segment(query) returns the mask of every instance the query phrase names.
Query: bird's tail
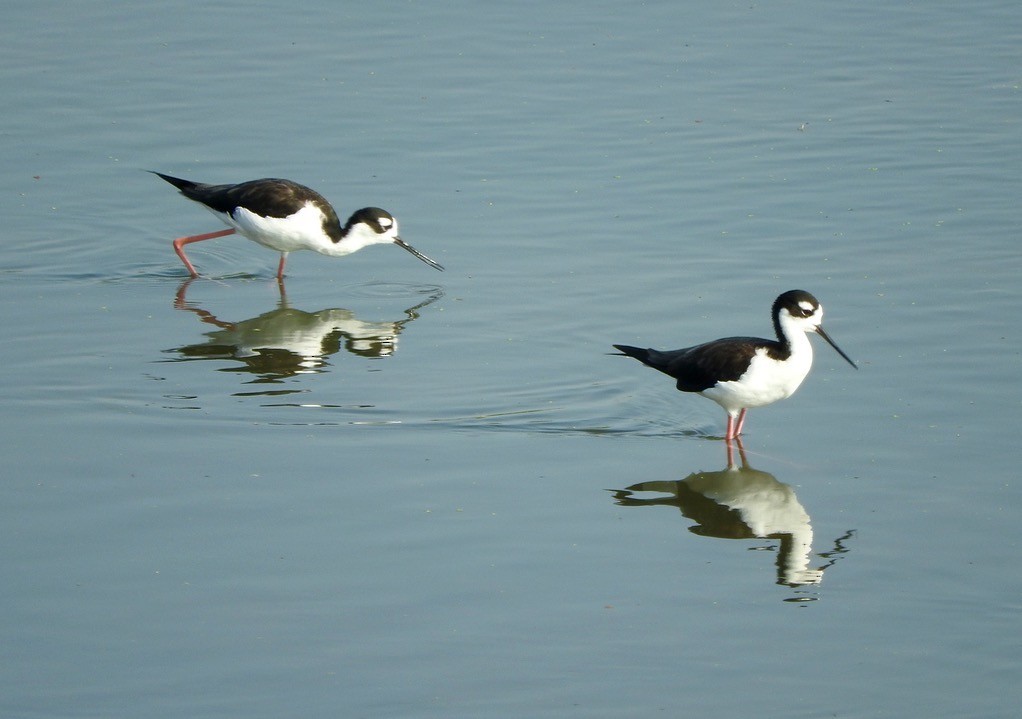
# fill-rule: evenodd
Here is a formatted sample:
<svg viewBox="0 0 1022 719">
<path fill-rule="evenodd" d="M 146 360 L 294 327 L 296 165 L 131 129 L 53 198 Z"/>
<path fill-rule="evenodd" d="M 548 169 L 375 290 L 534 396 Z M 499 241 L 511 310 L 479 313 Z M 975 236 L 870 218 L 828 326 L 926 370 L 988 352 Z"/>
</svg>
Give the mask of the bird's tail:
<svg viewBox="0 0 1022 719">
<path fill-rule="evenodd" d="M 645 364 L 649 364 L 649 349 L 645 349 L 632 346 L 616 344 L 612 346 L 620 352 L 616 353 L 609 353 L 618 356 L 628 356 L 638 360 Z"/>
<path fill-rule="evenodd" d="M 164 174 L 156 171 L 149 171 L 171 184 L 181 191 L 184 192 L 194 189 L 198 183 Z"/>
</svg>

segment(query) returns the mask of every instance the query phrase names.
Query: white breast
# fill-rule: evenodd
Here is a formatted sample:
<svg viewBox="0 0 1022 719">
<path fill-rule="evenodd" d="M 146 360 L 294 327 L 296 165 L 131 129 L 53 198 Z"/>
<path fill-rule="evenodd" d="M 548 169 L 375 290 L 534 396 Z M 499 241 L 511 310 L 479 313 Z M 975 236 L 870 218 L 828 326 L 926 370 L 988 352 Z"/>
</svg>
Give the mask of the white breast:
<svg viewBox="0 0 1022 719">
<path fill-rule="evenodd" d="M 232 216 L 223 217 L 225 221 L 246 237 L 268 248 L 282 252 L 288 252 L 305 249 L 320 251 L 325 247 L 333 244 L 323 231 L 323 212 L 310 202 L 294 214 L 282 218 L 262 217 L 244 208 L 237 208 Z"/>
<path fill-rule="evenodd" d="M 788 360 L 779 361 L 769 357 L 765 349 L 758 349 L 747 370 L 738 380 L 722 382 L 700 393 L 720 404 L 727 412 L 764 406 L 789 397 L 796 391 L 810 371 L 812 363 L 812 349 L 806 337 L 802 335 L 803 345 L 794 347 Z"/>
</svg>

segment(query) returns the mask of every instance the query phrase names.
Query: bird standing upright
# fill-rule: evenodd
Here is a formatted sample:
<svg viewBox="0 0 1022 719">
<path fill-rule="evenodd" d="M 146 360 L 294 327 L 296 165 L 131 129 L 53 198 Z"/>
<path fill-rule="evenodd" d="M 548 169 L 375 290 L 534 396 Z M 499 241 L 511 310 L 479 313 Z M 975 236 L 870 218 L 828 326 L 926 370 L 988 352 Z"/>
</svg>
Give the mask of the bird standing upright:
<svg viewBox="0 0 1022 719">
<path fill-rule="evenodd" d="M 185 245 L 237 233 L 257 243 L 280 253 L 277 278 L 282 279 L 288 253 L 299 250 L 312 250 L 328 256 L 344 256 L 370 245 L 389 243 L 398 245 L 437 270 L 443 270 L 443 266 L 424 255 L 401 239 L 397 220 L 384 209 L 370 207 L 357 210 L 342 227 L 334 208 L 320 194 L 309 188 L 289 180 L 268 178 L 233 184 L 212 185 L 181 179 L 157 172 L 152 172 L 177 188 L 185 197 L 201 204 L 222 220 L 230 229 L 179 238 L 173 241 L 174 249 L 192 276 L 197 277 L 198 273 L 183 251 Z"/>
<path fill-rule="evenodd" d="M 813 350 L 806 333 L 815 332 L 825 339 L 844 359 L 857 369 L 856 365 L 834 342 L 822 328 L 823 308 L 813 295 L 803 290 L 792 290 L 779 295 L 771 308 L 776 340 L 748 337 L 733 337 L 715 340 L 688 348 L 669 351 L 646 349 L 625 345 L 613 345 L 623 355 L 632 357 L 676 379 L 678 391 L 698 393 L 718 403 L 727 413 L 726 439 L 731 440 L 741 434 L 747 409 L 764 406 L 791 396 L 804 380 L 812 366 Z"/>
</svg>

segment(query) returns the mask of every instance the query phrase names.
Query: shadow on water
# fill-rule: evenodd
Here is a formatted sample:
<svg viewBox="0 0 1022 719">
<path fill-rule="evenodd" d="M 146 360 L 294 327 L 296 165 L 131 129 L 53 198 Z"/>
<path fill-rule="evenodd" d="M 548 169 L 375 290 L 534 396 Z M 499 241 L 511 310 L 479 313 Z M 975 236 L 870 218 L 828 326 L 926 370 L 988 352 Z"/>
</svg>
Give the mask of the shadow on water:
<svg viewBox="0 0 1022 719">
<path fill-rule="evenodd" d="M 278 284 L 280 294 L 277 307 L 252 318 L 236 321 L 223 319 L 214 312 L 186 300 L 186 294 L 192 279 L 179 285 L 173 307 L 196 315 L 202 323 L 215 327 L 202 341 L 164 350 L 176 356 L 170 361 L 233 360 L 238 363 L 220 370 L 255 375 L 250 383 L 276 383 L 295 375 L 324 372 L 329 365 L 328 358 L 342 350 L 350 354 L 369 359 L 378 359 L 393 355 L 397 350 L 399 336 L 408 324 L 419 317 L 419 311 L 441 298 L 443 290 L 433 289 L 424 300 L 404 310 L 400 319 L 385 321 L 361 320 L 351 309 L 331 308 L 310 312 L 294 308 L 289 304 L 283 282 Z"/>
<path fill-rule="evenodd" d="M 776 584 L 795 589 L 795 595 L 784 600 L 791 602 L 811 602 L 820 598 L 814 587 L 822 582 L 825 571 L 847 552 L 846 542 L 854 536 L 854 530 L 850 530 L 833 540 L 828 551 L 815 554 L 822 562 L 813 567 L 813 532 L 809 514 L 799 501 L 793 488 L 770 473 L 750 467 L 742 443 L 738 439 L 726 443 L 727 461 L 725 468 L 718 471 L 694 472 L 683 479 L 639 482 L 621 490 L 611 490 L 618 505 L 632 507 L 673 506 L 680 510 L 683 516 L 697 522 L 688 529 L 693 534 L 721 539 L 775 539 L 777 544 L 755 547 L 757 551 L 776 551 Z M 658 492 L 667 496 L 653 498 L 641 498 L 634 495 L 643 492 Z M 735 462 L 735 445 L 740 461 Z"/>
</svg>

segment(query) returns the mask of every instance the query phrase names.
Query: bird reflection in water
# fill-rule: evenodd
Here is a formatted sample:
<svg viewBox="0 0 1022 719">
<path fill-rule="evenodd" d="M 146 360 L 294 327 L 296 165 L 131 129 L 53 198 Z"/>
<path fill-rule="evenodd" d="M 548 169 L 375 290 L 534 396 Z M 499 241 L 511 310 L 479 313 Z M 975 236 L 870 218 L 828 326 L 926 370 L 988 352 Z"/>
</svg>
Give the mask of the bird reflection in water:
<svg viewBox="0 0 1022 719">
<path fill-rule="evenodd" d="M 826 561 L 819 566 L 811 566 L 813 534 L 809 515 L 799 501 L 792 487 L 777 480 L 772 474 L 750 467 L 740 438 L 727 442 L 727 467 L 721 471 L 696 472 L 679 481 L 644 481 L 614 492 L 615 501 L 622 506 L 675 506 L 688 518 L 698 522 L 688 530 L 701 536 L 729 539 L 769 539 L 777 541 L 776 550 L 777 584 L 798 589 L 820 584 L 825 571 L 847 551 L 844 543 L 854 535 L 854 529 L 835 539 L 832 550 L 816 555 Z M 803 591 L 785 601 L 803 602 L 816 600 L 813 594 Z M 640 492 L 660 492 L 669 496 L 654 498 L 640 498 L 633 495 Z M 740 461 L 735 463 L 735 447 Z"/>
<path fill-rule="evenodd" d="M 247 320 L 227 321 L 185 299 L 191 278 L 180 285 L 175 298 L 174 308 L 194 313 L 202 322 L 217 328 L 205 335 L 205 341 L 165 350 L 179 356 L 178 361 L 205 360 L 238 360 L 241 364 L 225 370 L 255 374 L 254 383 L 273 383 L 300 374 L 322 372 L 328 364 L 328 358 L 343 349 L 351 354 L 367 358 L 384 358 L 396 352 L 399 335 L 407 324 L 419 317 L 419 311 L 441 297 L 443 293 L 439 288 L 433 288 L 424 300 L 403 311 L 402 319 L 391 321 L 363 321 L 352 311 L 341 307 L 308 312 L 291 307 L 281 283 L 279 304 L 275 309 Z"/>
</svg>

